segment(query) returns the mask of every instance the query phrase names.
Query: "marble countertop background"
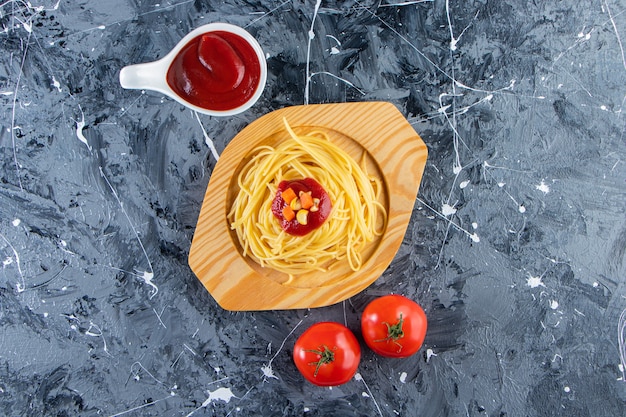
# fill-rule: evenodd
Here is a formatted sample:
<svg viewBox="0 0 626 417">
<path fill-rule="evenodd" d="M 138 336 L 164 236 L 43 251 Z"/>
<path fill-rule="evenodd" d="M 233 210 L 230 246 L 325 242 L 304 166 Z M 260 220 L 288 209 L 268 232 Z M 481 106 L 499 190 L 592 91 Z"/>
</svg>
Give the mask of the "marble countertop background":
<svg viewBox="0 0 626 417">
<path fill-rule="evenodd" d="M 550 416 L 617 416 L 626 413 L 625 355 L 626 253 L 626 3 L 616 0 L 523 2 L 511 0 L 359 1 L 267 0 L 262 1 L 0 0 L 0 414 L 11 416 Z M 378 100 L 394 103 L 428 145 L 429 158 L 405 240 L 388 270 L 364 292 L 333 306 L 313 310 L 230 312 L 220 308 L 188 268 L 187 257 L 204 193 L 218 156 L 241 128 L 270 111 L 293 105 Z M 122 66 L 161 58 L 191 29 L 216 20 L 237 24 L 254 34 L 267 55 L 269 74 L 265 92 L 255 107 L 236 117 L 216 118 L 196 114 L 156 92 L 122 90 L 117 77 Z M 392 292 L 409 296 L 425 307 L 430 327 L 422 351 L 409 359 L 384 359 L 365 349 L 357 377 L 339 388 L 318 388 L 303 381 L 290 358 L 296 337 L 315 322 L 334 319 L 358 331 L 360 312 L 371 299 Z"/>
</svg>

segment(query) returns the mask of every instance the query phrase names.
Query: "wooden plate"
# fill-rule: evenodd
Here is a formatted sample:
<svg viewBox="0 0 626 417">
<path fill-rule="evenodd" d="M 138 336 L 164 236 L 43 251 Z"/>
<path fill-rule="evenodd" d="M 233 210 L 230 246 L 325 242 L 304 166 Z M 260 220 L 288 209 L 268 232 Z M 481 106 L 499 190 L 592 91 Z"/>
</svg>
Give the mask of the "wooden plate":
<svg viewBox="0 0 626 417">
<path fill-rule="evenodd" d="M 224 309 L 236 311 L 307 308 L 326 306 L 345 300 L 361 291 L 377 279 L 392 261 L 403 239 L 411 214 L 427 158 L 427 148 L 419 136 L 393 104 L 382 102 L 366 102 L 296 106 L 277 110 L 254 121 L 235 136 L 223 152 L 212 173 L 201 209 L 189 256 L 190 267 L 209 292 Z M 263 268 L 248 257 L 244 257 L 236 235 L 230 230 L 227 214 L 238 191 L 236 178 L 244 163 L 252 157 L 251 150 L 262 144 L 275 145 L 289 136 L 284 127 L 283 117 L 298 134 L 320 129 L 357 161 L 361 161 L 364 155 L 369 173 L 379 177 L 383 184 L 382 202 L 387 209 L 388 216 L 383 235 L 365 248 L 363 266 L 358 272 L 351 271 L 347 262 L 339 262 L 325 273 L 313 272 L 300 275 L 290 280 L 287 275 L 267 267 Z"/>
</svg>

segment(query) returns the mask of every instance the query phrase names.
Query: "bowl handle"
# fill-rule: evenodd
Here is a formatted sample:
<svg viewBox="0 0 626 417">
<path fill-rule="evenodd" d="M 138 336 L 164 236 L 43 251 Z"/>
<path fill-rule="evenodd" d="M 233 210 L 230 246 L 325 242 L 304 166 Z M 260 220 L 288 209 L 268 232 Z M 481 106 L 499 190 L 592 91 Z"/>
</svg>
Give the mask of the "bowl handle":
<svg viewBox="0 0 626 417">
<path fill-rule="evenodd" d="M 164 87 L 167 90 L 166 75 L 167 68 L 164 68 L 162 61 L 155 61 L 153 62 L 136 64 L 123 67 L 120 72 L 119 79 L 121 86 L 126 89 L 146 89 L 150 90 L 163 91 Z"/>
</svg>

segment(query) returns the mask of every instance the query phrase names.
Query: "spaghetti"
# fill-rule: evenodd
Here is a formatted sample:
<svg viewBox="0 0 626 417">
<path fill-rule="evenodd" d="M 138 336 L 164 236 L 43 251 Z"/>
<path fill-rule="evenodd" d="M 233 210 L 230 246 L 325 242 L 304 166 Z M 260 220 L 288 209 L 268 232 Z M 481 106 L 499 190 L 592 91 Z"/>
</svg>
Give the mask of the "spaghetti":
<svg viewBox="0 0 626 417">
<path fill-rule="evenodd" d="M 325 271 L 336 262 L 346 259 L 351 269 L 358 272 L 364 261 L 361 254 L 366 245 L 382 234 L 387 215 L 385 207 L 379 202 L 382 186 L 379 179 L 370 175 L 343 150 L 332 142 L 325 132 L 313 131 L 304 135 L 297 135 L 284 119 L 289 138 L 274 146 L 260 146 L 253 150 L 254 156 L 245 165 L 237 177 L 239 190 L 228 215 L 228 221 L 236 234 L 245 256 L 249 256 L 263 267 L 269 267 L 292 276 L 316 270 Z M 296 181 L 303 178 L 311 178 L 321 184 L 330 198 L 332 206 L 328 219 L 317 228 L 302 236 L 291 235 L 284 230 L 272 211 L 272 203 L 281 181 Z"/>
</svg>

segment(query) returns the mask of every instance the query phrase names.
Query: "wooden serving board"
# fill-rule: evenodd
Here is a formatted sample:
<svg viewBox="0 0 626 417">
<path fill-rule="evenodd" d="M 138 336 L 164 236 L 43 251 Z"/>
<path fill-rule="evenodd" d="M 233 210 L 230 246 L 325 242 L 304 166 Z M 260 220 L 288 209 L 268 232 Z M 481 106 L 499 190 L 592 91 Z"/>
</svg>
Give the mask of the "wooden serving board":
<svg viewBox="0 0 626 417">
<path fill-rule="evenodd" d="M 310 308 L 331 305 L 357 294 L 377 279 L 392 261 L 404 237 L 415 201 L 427 158 L 427 147 L 404 117 L 392 104 L 383 102 L 358 103 L 325 104 L 288 107 L 272 112 L 251 123 L 235 136 L 223 152 L 212 173 L 201 209 L 189 256 L 190 267 L 209 292 L 224 309 L 235 311 Z M 340 261 L 325 273 L 311 272 L 290 279 L 287 275 L 267 267 L 263 268 L 248 257 L 244 257 L 236 235 L 230 229 L 227 216 L 238 189 L 236 178 L 244 163 L 252 157 L 251 150 L 262 144 L 275 145 L 289 136 L 285 129 L 283 117 L 298 134 L 320 129 L 358 162 L 364 158 L 369 173 L 379 177 L 383 184 L 382 202 L 387 209 L 388 216 L 383 235 L 365 248 L 363 266 L 358 272 L 352 271 L 346 262 Z"/>
</svg>

